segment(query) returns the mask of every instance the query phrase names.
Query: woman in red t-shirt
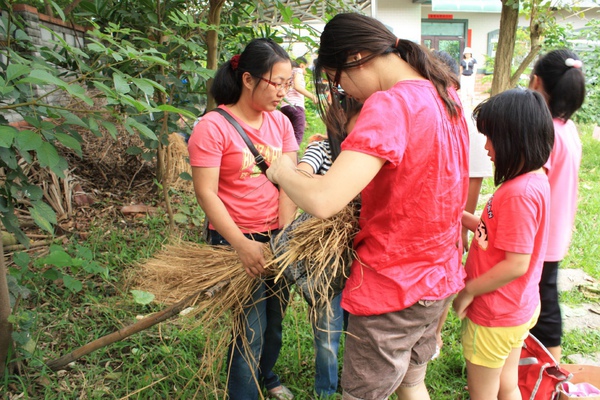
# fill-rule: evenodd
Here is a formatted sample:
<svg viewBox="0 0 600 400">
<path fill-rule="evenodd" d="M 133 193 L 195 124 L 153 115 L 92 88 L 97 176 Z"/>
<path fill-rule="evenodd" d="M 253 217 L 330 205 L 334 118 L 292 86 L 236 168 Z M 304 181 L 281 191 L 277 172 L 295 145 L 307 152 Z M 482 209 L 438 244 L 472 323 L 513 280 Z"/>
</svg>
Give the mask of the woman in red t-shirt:
<svg viewBox="0 0 600 400">
<path fill-rule="evenodd" d="M 408 40 L 399 39 L 379 21 L 362 14 L 337 14 L 324 28 L 313 75 L 317 83 L 326 74 L 333 97 L 330 105 L 320 103 L 322 111 L 335 118 L 339 113 L 340 86 L 347 95 L 365 104 L 353 130 L 343 142 L 341 152 L 326 175 L 319 179 L 310 179 L 297 172 L 294 161 L 285 157 L 276 160 L 267 172 L 270 179 L 279 184 L 299 207 L 321 219 L 334 215 L 360 193 L 362 201 L 359 232 L 354 243 L 357 256 L 342 295 L 342 306 L 350 313 L 345 348 L 342 387 L 346 398 L 383 399 L 396 392 L 401 399 L 429 399 L 424 382 L 426 367 L 436 348 L 436 326 L 451 296 L 463 287 L 464 271 L 460 262 L 460 220 L 466 199 L 468 180 L 468 130 L 456 91 L 457 79 L 425 48 Z"/>
<path fill-rule="evenodd" d="M 283 191 L 279 192 L 262 174 L 245 142 L 233 125 L 217 112 L 208 112 L 195 126 L 188 144 L 194 186 L 197 198 L 209 221 L 209 242 L 214 245 L 230 244 L 238 254 L 245 272 L 257 280 L 257 287 L 245 310 L 245 335 L 252 354 L 248 354 L 242 338 L 238 336 L 232 346 L 228 363 L 228 395 L 230 399 L 257 400 L 259 395 L 257 382 L 266 388 L 270 396 L 280 399 L 291 400 L 293 396 L 272 370 L 278 357 L 282 342 L 282 321 L 289 295 L 284 283 L 275 283 L 273 278 L 262 278 L 266 261 L 263 252 L 265 242 L 282 227 L 293 219 L 296 208 Z M 272 40 L 263 38 L 251 41 L 240 55 L 235 55 L 217 71 L 210 91 L 220 108 L 231 115 L 240 125 L 268 164 L 283 154 L 294 161 L 298 148 L 289 119 L 276 109 L 292 84 L 292 67 L 288 54 Z"/>
</svg>

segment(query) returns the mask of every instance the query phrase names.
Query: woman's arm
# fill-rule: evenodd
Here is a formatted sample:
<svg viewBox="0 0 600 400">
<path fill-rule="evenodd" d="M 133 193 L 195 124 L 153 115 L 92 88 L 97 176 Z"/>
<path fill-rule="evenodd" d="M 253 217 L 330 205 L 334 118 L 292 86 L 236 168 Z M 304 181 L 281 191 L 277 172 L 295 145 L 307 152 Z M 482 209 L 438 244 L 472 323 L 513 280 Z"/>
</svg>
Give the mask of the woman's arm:
<svg viewBox="0 0 600 400">
<path fill-rule="evenodd" d="M 195 192 L 199 204 L 214 227 L 232 246 L 236 251 L 246 272 L 252 277 L 256 277 L 264 273 L 264 266 L 266 262 L 264 258 L 263 250 L 264 244 L 246 238 L 237 226 L 229 214 L 222 201 L 217 195 L 218 191 L 219 168 L 210 168 L 192 167 L 192 175 Z"/>
<path fill-rule="evenodd" d="M 328 218 L 336 214 L 362 191 L 377 174 L 384 164 L 385 160 L 369 155 L 353 151 L 342 151 L 328 172 L 320 179 L 312 179 L 296 172 L 296 163 L 288 157 L 281 157 L 273 162 L 267 172 L 268 178 L 279 185 L 300 208 L 318 218 Z"/>
<path fill-rule="evenodd" d="M 279 199 L 279 227 L 282 228 L 287 225 L 293 221 L 297 210 L 297 206 L 288 196 L 283 189 L 281 189 Z M 282 155 L 288 157 L 295 162 L 297 157 L 296 152 L 291 152 L 285 153 Z"/>
<path fill-rule="evenodd" d="M 524 254 L 509 252 L 505 252 L 505 259 L 477 278 L 467 281 L 464 289 L 458 294 L 453 303 L 454 309 L 460 319 L 464 318 L 466 314 L 466 310 L 476 296 L 491 292 L 499 288 L 524 275 L 528 270 L 531 257 L 531 254 Z"/>
</svg>

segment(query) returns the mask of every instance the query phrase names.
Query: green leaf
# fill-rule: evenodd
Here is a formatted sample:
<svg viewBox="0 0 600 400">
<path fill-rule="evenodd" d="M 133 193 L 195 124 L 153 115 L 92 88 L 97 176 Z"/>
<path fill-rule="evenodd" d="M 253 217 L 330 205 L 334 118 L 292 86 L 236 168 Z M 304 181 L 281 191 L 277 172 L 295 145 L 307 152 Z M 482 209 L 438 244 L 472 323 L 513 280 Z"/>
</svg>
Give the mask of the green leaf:
<svg viewBox="0 0 600 400">
<path fill-rule="evenodd" d="M 29 254 L 25 252 L 17 252 L 13 254 L 13 262 L 18 266 L 22 268 L 27 268 L 31 260 L 31 258 Z"/>
<path fill-rule="evenodd" d="M 133 296 L 135 302 L 139 304 L 144 305 L 151 303 L 154 300 L 155 296 L 154 294 L 148 292 L 137 290 L 131 290 L 131 292 Z"/>
<path fill-rule="evenodd" d="M 151 97 L 154 93 L 154 86 L 149 83 L 147 79 L 132 78 L 132 82 L 141 90 L 147 95 Z"/>
<path fill-rule="evenodd" d="M 114 73 L 113 78 L 114 86 L 117 92 L 121 94 L 125 94 L 129 92 L 130 91 L 130 87 L 127 81 L 122 74 L 118 73 Z"/>
<path fill-rule="evenodd" d="M 178 108 L 170 105 L 164 104 L 157 106 L 156 108 L 164 112 L 166 112 L 177 113 L 187 117 L 193 119 L 197 118 L 196 114 L 184 109 Z"/>
<path fill-rule="evenodd" d="M 48 167 L 52 168 L 58 164 L 60 159 L 56 149 L 53 145 L 47 142 L 42 142 L 38 150 L 36 151 L 39 163 L 43 167 Z"/>
<path fill-rule="evenodd" d="M 89 128 L 94 134 L 95 135 L 99 137 L 101 136 L 101 133 L 99 129 L 99 126 L 96 120 L 95 119 L 90 117 L 88 120 L 88 124 Z"/>
<path fill-rule="evenodd" d="M 136 120 L 132 118 L 130 118 L 126 121 L 126 125 L 130 126 L 136 129 L 142 135 L 150 139 L 154 140 L 158 140 L 158 139 L 154 132 L 147 127 L 147 126 L 140 123 Z"/>
<path fill-rule="evenodd" d="M 87 45 L 87 48 L 93 52 L 102 53 L 106 53 L 107 48 L 105 46 L 98 42 L 94 42 Z"/>
<path fill-rule="evenodd" d="M 76 293 L 82 290 L 83 285 L 80 281 L 68 275 L 63 275 L 63 282 L 66 288 L 71 291 L 71 292 Z"/>
<path fill-rule="evenodd" d="M 107 97 L 111 98 L 115 98 L 117 97 L 117 93 L 111 88 L 98 81 L 94 81 L 93 83 L 95 87 L 103 92 Z"/>
<path fill-rule="evenodd" d="M 95 104 L 94 103 L 92 99 L 88 96 L 87 95 L 85 89 L 81 86 L 77 84 L 72 83 L 66 87 L 68 93 L 77 98 L 83 101 L 87 104 L 91 106 Z"/>
<path fill-rule="evenodd" d="M 40 261 L 47 265 L 52 265 L 58 267 L 65 267 L 73 265 L 73 260 L 71 256 L 63 250 L 54 246 L 52 246 L 50 253 L 46 256 L 40 259 Z"/>
<path fill-rule="evenodd" d="M 12 63 L 8 65 L 6 72 L 6 80 L 7 82 L 12 80 L 23 75 L 24 75 L 28 74 L 31 70 L 32 69 L 28 66 L 23 64 L 17 63 Z"/>
<path fill-rule="evenodd" d="M 41 200 L 43 196 L 43 191 L 39 186 L 33 185 L 26 185 L 22 187 L 23 193 L 23 194 L 31 200 L 34 201 Z"/>
<path fill-rule="evenodd" d="M 11 126 L 7 125 L 0 125 L 0 147 L 9 148 L 12 146 L 13 141 L 14 137 L 18 134 L 18 130 L 15 128 Z"/>
<path fill-rule="evenodd" d="M 126 154 L 133 155 L 137 155 L 143 153 L 143 149 L 139 147 L 135 146 L 133 146 L 126 149 Z"/>
<path fill-rule="evenodd" d="M 185 224 L 188 222 L 188 218 L 185 214 L 181 213 L 176 213 L 173 217 L 174 221 L 178 223 Z"/>
<path fill-rule="evenodd" d="M 65 122 L 66 124 L 79 126 L 87 129 L 89 128 L 88 126 L 81 118 L 74 114 L 70 112 L 62 110 L 58 110 L 60 111 L 56 111 L 64 118 L 65 118 Z"/>
<path fill-rule="evenodd" d="M 141 55 L 143 56 L 138 57 L 143 61 L 154 63 L 165 66 L 171 66 L 171 63 L 167 60 L 163 59 L 159 57 L 146 55 Z"/>
<path fill-rule="evenodd" d="M 185 181 L 192 181 L 193 179 L 191 175 L 187 172 L 183 172 L 179 174 L 179 178 Z"/>
<path fill-rule="evenodd" d="M 18 163 L 17 161 L 15 152 L 11 149 L 10 148 L 0 147 L 0 160 L 7 166 L 11 169 L 16 170 L 18 167 Z"/>
<path fill-rule="evenodd" d="M 44 278 L 52 281 L 57 279 L 61 278 L 61 274 L 55 269 L 53 268 L 49 268 L 51 269 L 46 270 L 42 275 Z"/>
<path fill-rule="evenodd" d="M 82 155 L 82 151 L 81 146 L 78 140 L 67 134 L 59 132 L 58 131 L 55 135 L 56 139 L 62 144 L 67 147 L 76 151 L 76 153 L 80 156 Z"/>
<path fill-rule="evenodd" d="M 61 7 L 55 2 L 51 0 L 50 1 L 50 2 L 55 11 L 60 17 L 63 21 L 66 21 L 65 15 Z"/>
<path fill-rule="evenodd" d="M 112 123 L 108 121 L 102 120 L 101 123 L 103 127 L 107 129 L 108 132 L 114 140 L 117 136 L 117 130 L 116 126 Z"/>
<path fill-rule="evenodd" d="M 39 69 L 35 69 L 30 72 L 28 76 L 20 80 L 16 83 L 23 83 L 46 84 L 50 84 L 55 85 L 61 88 L 66 89 L 67 83 L 57 78 L 49 73 L 48 71 Z"/>
<path fill-rule="evenodd" d="M 15 140 L 15 145 L 21 152 L 27 151 L 34 150 L 38 151 L 43 143 L 41 136 L 37 133 L 30 130 L 22 130 L 16 135 Z"/>
<path fill-rule="evenodd" d="M 56 219 L 56 215 L 51 207 L 45 203 L 41 201 L 37 201 L 32 203 L 32 207 L 29 209 L 31 216 L 36 224 L 41 228 L 50 233 L 54 233 L 53 225 L 57 223 Z"/>
</svg>

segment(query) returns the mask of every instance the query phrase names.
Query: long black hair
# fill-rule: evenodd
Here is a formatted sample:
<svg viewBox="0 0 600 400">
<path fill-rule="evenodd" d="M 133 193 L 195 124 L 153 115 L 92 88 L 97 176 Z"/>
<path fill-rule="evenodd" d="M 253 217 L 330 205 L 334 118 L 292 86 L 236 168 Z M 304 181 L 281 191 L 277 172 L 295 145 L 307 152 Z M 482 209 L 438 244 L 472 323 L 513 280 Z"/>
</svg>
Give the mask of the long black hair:
<svg viewBox="0 0 600 400">
<path fill-rule="evenodd" d="M 459 105 L 449 96 L 448 87 L 459 87 L 458 78 L 442 65 L 442 61 L 434 57 L 429 50 L 420 45 L 404 39 L 399 39 L 381 22 L 373 18 L 356 13 L 341 13 L 332 18 L 325 26 L 320 39 L 320 45 L 314 71 L 315 88 L 322 77 L 325 69 L 342 70 L 357 67 L 364 64 L 375 57 L 392 53 L 396 53 L 422 76 L 432 82 L 442 100 L 449 115 L 453 118 L 459 115 Z M 359 52 L 367 52 L 371 54 L 354 62 L 346 63 L 348 57 Z M 322 105 L 321 109 L 324 113 L 328 105 Z"/>
<path fill-rule="evenodd" d="M 473 117 L 476 121 L 477 129 L 490 140 L 495 152 L 495 163 L 494 181 L 497 185 L 523 174 L 541 168 L 547 161 L 552 150 L 554 142 L 554 128 L 551 114 L 542 95 L 532 90 L 513 89 L 501 93 L 490 98 L 477 105 L 473 111 Z"/>
<path fill-rule="evenodd" d="M 552 51 L 540 57 L 534 66 L 532 74 L 538 76 L 541 80 L 544 91 L 547 96 L 548 106 L 553 117 L 565 120 L 569 120 L 573 113 L 581 107 L 584 101 L 585 95 L 585 80 L 582 68 L 582 64 L 575 52 L 565 49 Z"/>
<path fill-rule="evenodd" d="M 220 66 L 216 74 L 210 92 L 218 105 L 225 104 L 235 104 L 239 100 L 242 90 L 242 76 L 246 72 L 255 77 L 261 77 L 267 72 L 272 70 L 274 64 L 284 61 L 291 61 L 287 52 L 273 40 L 269 38 L 257 38 L 248 43 L 244 50 L 239 56 L 235 56 Z"/>
</svg>

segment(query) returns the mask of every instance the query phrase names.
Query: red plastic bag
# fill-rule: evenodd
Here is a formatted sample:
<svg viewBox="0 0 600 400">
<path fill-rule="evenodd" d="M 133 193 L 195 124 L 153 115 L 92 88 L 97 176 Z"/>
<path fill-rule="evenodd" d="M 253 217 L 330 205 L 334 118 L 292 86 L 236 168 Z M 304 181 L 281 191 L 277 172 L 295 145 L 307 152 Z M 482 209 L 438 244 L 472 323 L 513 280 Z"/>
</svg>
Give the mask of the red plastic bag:
<svg viewBox="0 0 600 400">
<path fill-rule="evenodd" d="M 558 394 L 561 384 L 567 381 L 572 377 L 571 373 L 560 366 L 548 351 L 533 335 L 530 334 L 525 340 L 522 349 L 519 364 L 519 387 L 523 400 L 553 400 Z"/>
</svg>

